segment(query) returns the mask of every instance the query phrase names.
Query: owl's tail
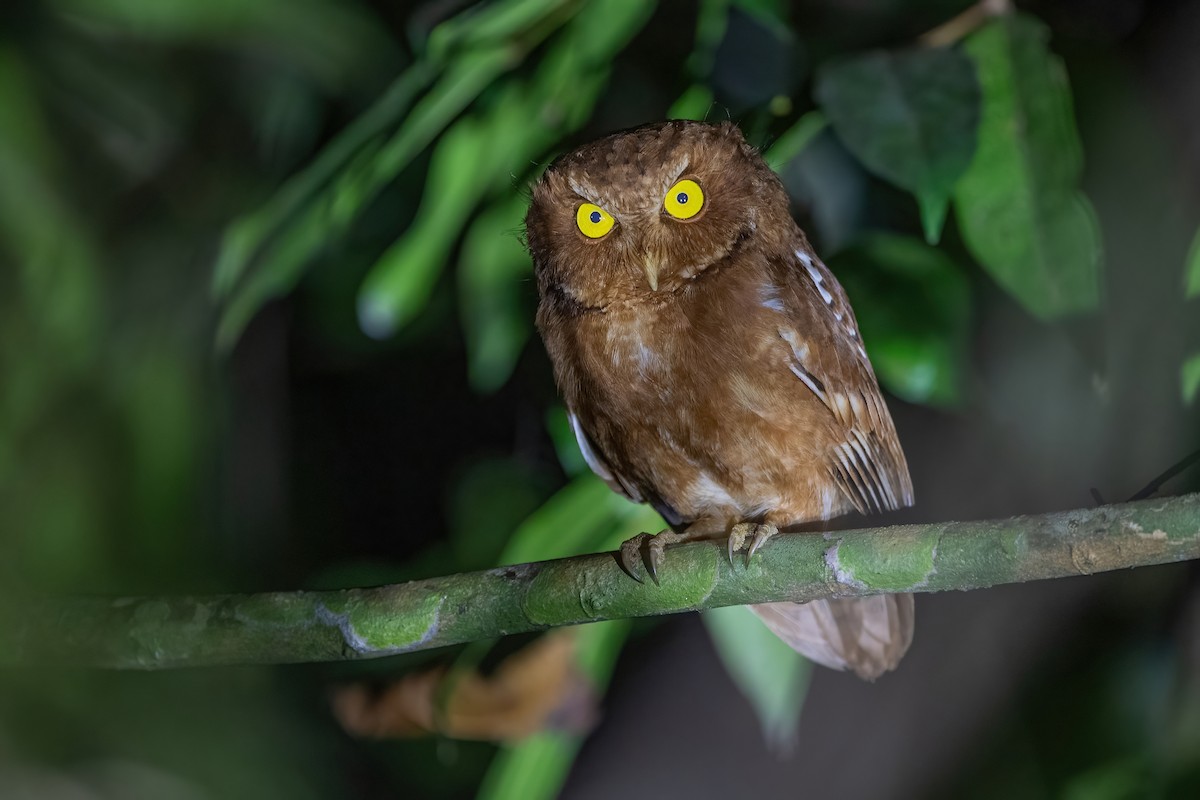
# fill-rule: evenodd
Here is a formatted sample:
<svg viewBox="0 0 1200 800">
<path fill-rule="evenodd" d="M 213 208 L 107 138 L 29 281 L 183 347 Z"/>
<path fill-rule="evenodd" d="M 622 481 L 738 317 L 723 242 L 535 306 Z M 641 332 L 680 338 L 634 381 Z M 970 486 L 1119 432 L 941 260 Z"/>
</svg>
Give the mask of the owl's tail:
<svg viewBox="0 0 1200 800">
<path fill-rule="evenodd" d="M 864 680 L 872 680 L 895 668 L 910 646 L 914 628 L 914 603 L 912 594 L 888 594 L 864 597 L 823 599 L 805 603 L 783 602 L 749 606 L 776 635 L 796 651 L 818 664 L 838 670 L 849 669 Z"/>
</svg>

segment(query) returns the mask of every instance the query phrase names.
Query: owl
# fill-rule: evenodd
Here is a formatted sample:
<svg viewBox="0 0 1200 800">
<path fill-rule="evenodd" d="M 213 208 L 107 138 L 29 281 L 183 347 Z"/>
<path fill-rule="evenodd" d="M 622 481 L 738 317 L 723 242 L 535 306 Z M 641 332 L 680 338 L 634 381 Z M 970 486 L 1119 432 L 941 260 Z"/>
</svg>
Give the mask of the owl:
<svg viewBox="0 0 1200 800">
<path fill-rule="evenodd" d="M 779 530 L 820 530 L 826 521 L 849 512 L 872 513 L 912 505 L 913 493 L 907 465 L 846 295 L 792 218 L 784 186 L 733 124 L 668 121 L 610 135 L 556 159 L 534 186 L 525 229 L 539 289 L 537 320 L 581 452 L 592 470 L 616 492 L 654 507 L 671 527 L 657 535 L 641 534 L 622 545 L 620 557 L 625 570 L 640 581 L 643 570 L 657 581 L 666 545 L 703 538 L 728 539 L 729 557 L 744 549 L 748 559 Z M 911 594 L 751 606 L 783 641 L 818 663 L 873 679 L 896 666 L 911 642 L 914 614 Z"/>
</svg>

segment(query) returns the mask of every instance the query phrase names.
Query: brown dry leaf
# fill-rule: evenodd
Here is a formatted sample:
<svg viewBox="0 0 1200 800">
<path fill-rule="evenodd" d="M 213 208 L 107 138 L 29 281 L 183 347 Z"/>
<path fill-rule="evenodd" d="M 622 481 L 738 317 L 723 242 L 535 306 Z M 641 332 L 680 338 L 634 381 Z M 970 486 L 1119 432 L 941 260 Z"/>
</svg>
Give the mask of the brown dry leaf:
<svg viewBox="0 0 1200 800">
<path fill-rule="evenodd" d="M 351 735 L 374 738 L 417 737 L 436 733 L 454 738 L 494 741 L 513 741 L 543 730 L 586 731 L 595 723 L 596 698 L 593 686 L 578 668 L 575 657 L 576 637 L 571 629 L 551 631 L 502 661 L 492 675 L 484 676 L 473 670 L 452 672 L 443 666 L 405 676 L 378 693 L 361 684 L 338 688 L 332 700 L 333 713 Z"/>
</svg>

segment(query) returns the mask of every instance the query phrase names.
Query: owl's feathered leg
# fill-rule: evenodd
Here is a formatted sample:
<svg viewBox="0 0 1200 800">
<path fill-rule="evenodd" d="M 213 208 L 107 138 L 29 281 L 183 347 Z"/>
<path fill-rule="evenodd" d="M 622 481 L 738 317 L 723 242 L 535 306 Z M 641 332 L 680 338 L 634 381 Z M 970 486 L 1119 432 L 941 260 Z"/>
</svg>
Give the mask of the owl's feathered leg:
<svg viewBox="0 0 1200 800">
<path fill-rule="evenodd" d="M 622 543 L 620 550 L 620 562 L 623 569 L 638 582 L 643 582 L 640 572 L 639 564 L 644 563 L 648 573 L 655 584 L 659 584 L 658 574 L 664 558 L 664 549 L 667 545 L 722 537 L 728 529 L 728 523 L 722 519 L 712 518 L 704 518 L 690 524 L 682 531 L 664 530 L 656 534 L 641 533 Z"/>
</svg>

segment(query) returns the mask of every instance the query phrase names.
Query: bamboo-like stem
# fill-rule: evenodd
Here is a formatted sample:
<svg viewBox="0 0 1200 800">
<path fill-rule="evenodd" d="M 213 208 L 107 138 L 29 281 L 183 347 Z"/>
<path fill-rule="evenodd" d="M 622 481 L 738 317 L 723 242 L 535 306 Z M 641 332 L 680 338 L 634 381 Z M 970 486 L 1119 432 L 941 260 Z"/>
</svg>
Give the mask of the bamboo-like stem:
<svg viewBox="0 0 1200 800">
<path fill-rule="evenodd" d="M 0 663 L 68 665 L 144 669 L 191 666 L 332 661 L 380 657 L 499 636 L 608 619 L 660 615 L 732 605 L 883 593 L 965 590 L 1200 558 L 1200 494 L 999 520 L 897 526 L 824 534 L 782 534 L 769 541 L 747 566 L 740 556 L 730 563 L 720 542 L 699 542 L 669 547 L 659 584 L 636 582 L 623 572 L 610 552 L 427 579 L 377 588 L 196 597 L 90 598 L 45 599 L 22 608 L 20 622 L 0 634 Z"/>
</svg>

